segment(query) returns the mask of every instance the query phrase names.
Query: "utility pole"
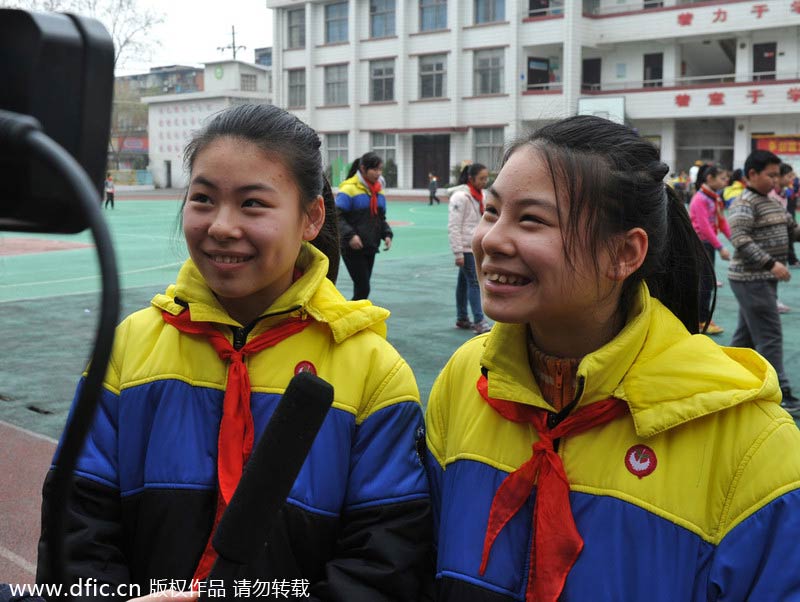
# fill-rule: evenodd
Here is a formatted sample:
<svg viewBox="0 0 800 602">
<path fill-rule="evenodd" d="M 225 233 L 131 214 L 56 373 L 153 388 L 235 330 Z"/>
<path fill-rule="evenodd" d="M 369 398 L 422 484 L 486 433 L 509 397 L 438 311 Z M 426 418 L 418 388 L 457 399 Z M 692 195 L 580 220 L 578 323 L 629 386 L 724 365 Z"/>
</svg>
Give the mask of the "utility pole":
<svg viewBox="0 0 800 602">
<path fill-rule="evenodd" d="M 231 44 L 222 47 L 218 47 L 218 51 L 224 52 L 229 49 L 231 49 L 233 53 L 233 59 L 236 60 L 237 50 L 240 49 L 244 50 L 247 47 L 242 45 L 238 46 L 236 45 L 235 34 L 235 28 L 232 24 L 231 31 L 231 36 L 232 40 Z"/>
</svg>

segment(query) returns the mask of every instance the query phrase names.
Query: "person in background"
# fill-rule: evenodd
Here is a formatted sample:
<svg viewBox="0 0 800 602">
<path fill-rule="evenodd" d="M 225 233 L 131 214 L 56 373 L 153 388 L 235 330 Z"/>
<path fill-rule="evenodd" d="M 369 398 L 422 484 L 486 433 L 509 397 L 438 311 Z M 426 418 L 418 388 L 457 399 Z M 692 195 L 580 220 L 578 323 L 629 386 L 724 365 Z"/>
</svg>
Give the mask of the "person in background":
<svg viewBox="0 0 800 602">
<path fill-rule="evenodd" d="M 112 211 L 114 208 L 114 202 L 115 190 L 114 181 L 111 173 L 109 171 L 104 182 L 105 197 L 105 201 L 104 208 L 107 208 L 110 203 Z"/>
<path fill-rule="evenodd" d="M 742 170 L 737 168 L 732 172 L 730 184 L 725 187 L 721 195 L 725 204 L 725 208 L 727 209 L 735 198 L 741 195 L 746 186 Z"/>
<path fill-rule="evenodd" d="M 730 254 L 720 241 L 718 235 L 720 231 L 730 240 L 731 232 L 722 210 L 722 201 L 716 191 L 723 187 L 722 175 L 725 171 L 714 165 L 704 165 L 699 170 L 696 185 L 697 190 L 690 203 L 689 212 L 693 228 L 697 234 L 709 259 L 708 269 L 702 270 L 699 299 L 699 330 L 710 335 L 722 334 L 725 330 L 710 319 L 709 310 L 712 291 L 716 285 L 716 281 L 714 265 L 716 252 L 719 251 L 721 258 L 726 261 L 730 259 Z"/>
<path fill-rule="evenodd" d="M 373 152 L 368 152 L 352 162 L 347 179 L 340 184 L 336 202 L 343 260 L 353 282 L 353 300 L 368 299 L 370 291 L 370 282 L 376 254 L 380 252 L 380 242 L 384 243 L 384 252 L 391 249 L 393 238 L 393 233 L 386 219 L 386 201 L 381 181 L 383 165 L 382 159 Z"/>
<path fill-rule="evenodd" d="M 434 201 L 438 204 L 440 204 L 440 199 L 436 195 L 438 187 L 438 179 L 435 174 L 429 172 L 428 176 L 429 180 L 428 186 L 429 192 L 429 205 L 433 205 Z"/>
<path fill-rule="evenodd" d="M 780 169 L 780 185 L 782 188 L 781 194 L 786 200 L 786 208 L 792 220 L 792 227 L 797 225 L 796 217 L 797 193 L 794 187 L 794 182 L 796 179 L 796 175 L 791 165 L 782 162 Z M 800 267 L 800 262 L 795 254 L 794 243 L 790 238 L 788 261 L 789 267 Z"/>
<path fill-rule="evenodd" d="M 510 147 L 495 182 L 487 189 L 486 210 L 472 240 L 486 315 L 497 321 L 490 333 L 472 338 L 456 352 L 436 379 L 426 411 L 428 462 L 434 512 L 439 602 L 559 602 L 792 600 L 800 589 L 800 558 L 800 430 L 778 404 L 781 395 L 773 368 L 753 350 L 724 348 L 697 332 L 698 264 L 707 260 L 684 206 L 663 180 L 669 168 L 660 162 L 658 149 L 626 126 L 592 116 L 577 116 L 548 125 Z"/>
<path fill-rule="evenodd" d="M 800 400 L 792 394 L 790 380 L 784 368 L 782 326 L 777 303 L 778 282 L 788 282 L 792 276 L 786 266 L 789 244 L 800 236 L 800 228 L 792 225 L 790 217 L 781 203 L 770 196 L 779 179 L 781 160 L 772 152 L 757 149 L 748 156 L 744 168 L 748 185 L 746 189 L 731 205 L 728 218 L 731 230 L 731 241 L 735 249 L 728 271 L 729 282 L 739 304 L 738 323 L 731 341 L 731 346 L 753 348 L 765 357 L 776 370 L 783 396 L 783 405 L 791 414 L 800 416 Z"/>
<path fill-rule="evenodd" d="M 488 169 L 480 163 L 473 163 L 463 167 L 458 183 L 467 188 L 454 191 L 449 200 L 448 217 L 448 238 L 451 249 L 455 256 L 455 264 L 458 268 L 458 275 L 456 293 L 457 328 L 471 329 L 476 333 L 481 334 L 488 331 L 490 327 L 483 314 L 475 264 L 471 244 L 474 231 L 483 214 L 484 190 L 488 184 L 489 174 Z M 471 308 L 474 321 L 470 323 L 468 309 L 468 301 Z"/>
<path fill-rule="evenodd" d="M 339 250 L 333 195 L 323 173 L 318 134 L 292 114 L 269 104 L 236 105 L 219 113 L 189 142 L 184 154 L 190 183 L 180 213 L 189 256 L 167 292 L 154 296 L 150 306 L 127 317 L 118 328 L 96 416 L 76 468 L 70 500 L 51 498 L 52 471 L 44 484 L 43 516 L 53 512 L 56 504 L 67 504 L 66 574 L 107 584 L 138 584 L 144 592 L 156 582 L 206 580 L 217 556 L 212 544 L 216 526 L 237 487 L 245 465 L 294 374 L 309 371 L 332 384 L 336 397 L 284 505 L 279 509 L 268 543 L 241 568 L 242 580 L 306 579 L 311 599 L 370 602 L 393 599 L 415 601 L 427 574 L 431 535 L 428 486 L 422 464 L 423 424 L 418 390 L 410 367 L 385 339 L 388 311 L 365 301 L 347 302 L 334 286 Z M 47 533 L 41 535 L 37 582 L 49 583 Z"/>
</svg>

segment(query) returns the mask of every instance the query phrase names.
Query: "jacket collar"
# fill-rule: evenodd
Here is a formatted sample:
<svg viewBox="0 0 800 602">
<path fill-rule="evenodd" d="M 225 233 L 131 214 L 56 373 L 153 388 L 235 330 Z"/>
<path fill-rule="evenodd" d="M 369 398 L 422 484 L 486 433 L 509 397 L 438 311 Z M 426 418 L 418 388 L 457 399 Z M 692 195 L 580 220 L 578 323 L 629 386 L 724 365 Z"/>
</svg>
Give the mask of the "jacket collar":
<svg viewBox="0 0 800 602">
<path fill-rule="evenodd" d="M 705 335 L 691 335 L 674 315 L 656 299 L 650 296 L 647 286 L 642 284 L 626 325 L 614 339 L 582 359 L 577 371 L 579 407 L 614 396 L 627 402 L 638 436 L 649 437 L 694 419 L 752 400 L 781 401 L 776 373 L 764 359 L 752 350 L 720 347 Z M 489 373 L 489 396 L 552 409 L 542 397 L 527 361 L 527 325 L 497 323 L 487 338 L 481 364 Z"/>
<path fill-rule="evenodd" d="M 327 278 L 328 260 L 323 253 L 308 243 L 304 243 L 296 263 L 302 274 L 270 307 L 264 310 L 252 332 L 256 335 L 270 327 L 273 323 L 289 316 L 307 315 L 318 322 L 327 323 L 337 343 L 362 330 L 371 330 L 384 337 L 386 333 L 385 321 L 390 314 L 387 310 L 373 305 L 367 300 L 347 301 Z M 156 294 L 150 304 L 176 316 L 188 306 L 193 321 L 209 322 L 238 327 L 243 326 L 228 315 L 206 283 L 193 261 L 189 258 L 181 268 L 176 283 L 169 286 L 164 294 Z"/>
</svg>

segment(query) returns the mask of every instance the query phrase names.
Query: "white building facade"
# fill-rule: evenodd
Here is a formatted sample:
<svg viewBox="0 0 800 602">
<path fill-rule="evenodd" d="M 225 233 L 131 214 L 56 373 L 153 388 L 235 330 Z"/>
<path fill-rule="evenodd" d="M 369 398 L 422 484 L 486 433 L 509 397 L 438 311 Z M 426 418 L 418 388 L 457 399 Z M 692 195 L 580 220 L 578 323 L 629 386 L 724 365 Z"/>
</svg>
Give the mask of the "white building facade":
<svg viewBox="0 0 800 602">
<path fill-rule="evenodd" d="M 188 176 L 183 164 L 183 150 L 195 132 L 203 127 L 211 117 L 230 106 L 242 103 L 258 103 L 271 104 L 271 70 L 262 66 L 238 61 L 220 61 L 205 64 L 204 81 L 204 91 L 145 97 L 141 100 L 148 105 L 149 167 L 156 188 L 179 188 L 187 186 Z"/>
<path fill-rule="evenodd" d="M 579 113 L 599 114 L 628 123 L 660 147 L 663 160 L 677 171 L 701 160 L 739 168 L 752 148 L 770 148 L 789 161 L 800 160 L 800 0 L 738 0 L 691 2 L 650 0 L 266 0 L 274 11 L 273 52 L 274 103 L 295 113 L 322 134 L 327 165 L 374 150 L 386 158 L 389 187 L 425 188 L 429 171 L 445 181 L 453 168 L 470 159 L 495 167 L 504 143 L 549 120 Z"/>
</svg>

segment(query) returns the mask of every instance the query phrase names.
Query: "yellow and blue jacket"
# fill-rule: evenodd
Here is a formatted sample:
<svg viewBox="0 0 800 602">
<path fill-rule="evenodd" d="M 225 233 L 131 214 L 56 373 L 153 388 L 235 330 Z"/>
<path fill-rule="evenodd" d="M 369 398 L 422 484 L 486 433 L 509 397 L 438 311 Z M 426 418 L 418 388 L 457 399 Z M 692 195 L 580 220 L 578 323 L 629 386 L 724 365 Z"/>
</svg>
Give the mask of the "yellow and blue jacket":
<svg viewBox="0 0 800 602">
<path fill-rule="evenodd" d="M 337 209 L 338 223 L 343 252 L 350 252 L 349 241 L 355 234 L 361 238 L 365 252 L 378 253 L 380 244 L 386 237 L 393 237 L 393 233 L 386 219 L 386 200 L 382 189 L 377 195 L 377 215 L 370 215 L 370 192 L 362 181 L 358 173 L 345 180 L 340 184 L 335 200 Z"/>
<path fill-rule="evenodd" d="M 217 497 L 217 442 L 228 369 L 205 338 L 184 334 L 162 320 L 162 310 L 176 315 L 189 307 L 192 320 L 213 322 L 230 337 L 244 332 L 248 341 L 291 315 L 311 318 L 314 324 L 280 343 L 245 359 L 252 385 L 251 406 L 257 438 L 264 429 L 295 371 L 312 368 L 335 387 L 335 399 L 291 492 L 264 553 L 242 573 L 250 579 L 309 580 L 312 599 L 365 601 L 415 599 L 430 553 L 430 501 L 423 464 L 424 430 L 418 390 L 410 367 L 385 340 L 387 311 L 366 301 L 346 301 L 327 278 L 328 259 L 310 245 L 304 245 L 297 263 L 303 275 L 246 331 L 224 311 L 192 262 L 186 261 L 175 284 L 153 299 L 150 307 L 130 315 L 119 326 L 98 412 L 77 466 L 73 500 L 69 503 L 68 570 L 74 577 L 93 577 L 106 584 L 139 584 L 146 594 L 154 580 L 190 580 L 210 534 Z M 46 545 L 40 542 L 39 582 L 48 582 L 45 565 Z M 44 513 L 52 512 L 48 481 L 45 486 Z"/>
<path fill-rule="evenodd" d="M 583 358 L 578 369 L 577 408 L 614 396 L 627 402 L 630 414 L 560 442 L 557 449 L 569 480 L 571 509 L 585 546 L 567 579 L 560 601 L 633 601 L 800 600 L 800 439 L 800 433 L 791 418 L 778 406 L 781 396 L 774 369 L 753 350 L 719 347 L 704 335 L 693 335 L 644 287 L 624 329 L 606 345 Z M 489 396 L 549 409 L 527 365 L 526 326 L 497 323 L 490 334 L 472 339 L 455 353 L 435 383 L 426 414 L 428 455 L 437 548 L 438 601 L 481 601 L 525 600 L 535 491 L 496 539 L 484 576 L 478 574 L 491 500 L 504 478 L 530 458 L 536 437 L 530 425 L 506 421 L 482 399 L 475 386 L 483 371 L 488 377 Z"/>
</svg>

